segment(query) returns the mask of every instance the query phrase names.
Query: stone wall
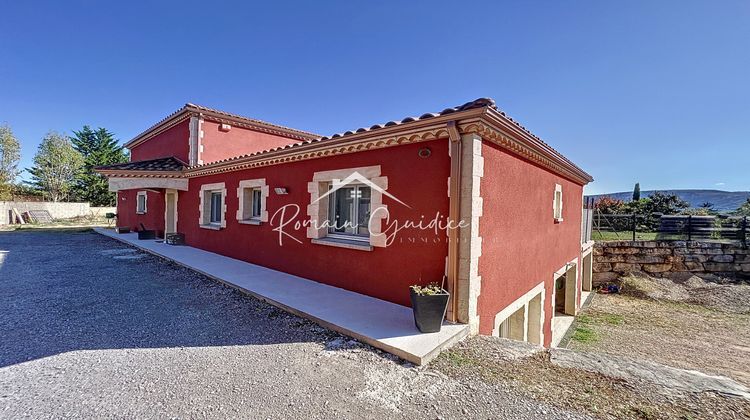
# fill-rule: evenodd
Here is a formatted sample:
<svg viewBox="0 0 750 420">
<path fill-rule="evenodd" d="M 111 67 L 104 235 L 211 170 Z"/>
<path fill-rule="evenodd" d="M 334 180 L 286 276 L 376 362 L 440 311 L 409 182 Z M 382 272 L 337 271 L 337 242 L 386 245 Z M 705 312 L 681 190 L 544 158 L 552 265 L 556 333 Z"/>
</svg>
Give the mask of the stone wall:
<svg viewBox="0 0 750 420">
<path fill-rule="evenodd" d="M 116 207 L 91 207 L 89 203 L 49 202 L 26 202 L 0 201 L 0 224 L 8 224 L 11 220 L 10 212 L 13 208 L 17 209 L 20 214 L 32 210 L 47 210 L 54 219 L 61 219 L 82 216 L 103 216 L 108 212 L 116 213 Z"/>
<path fill-rule="evenodd" d="M 750 276 L 750 250 L 744 249 L 738 244 L 729 244 L 689 241 L 617 241 L 613 242 L 596 242 L 594 250 L 594 282 L 610 281 L 621 275 L 633 272 L 643 272 L 658 276 L 684 272 Z"/>
</svg>

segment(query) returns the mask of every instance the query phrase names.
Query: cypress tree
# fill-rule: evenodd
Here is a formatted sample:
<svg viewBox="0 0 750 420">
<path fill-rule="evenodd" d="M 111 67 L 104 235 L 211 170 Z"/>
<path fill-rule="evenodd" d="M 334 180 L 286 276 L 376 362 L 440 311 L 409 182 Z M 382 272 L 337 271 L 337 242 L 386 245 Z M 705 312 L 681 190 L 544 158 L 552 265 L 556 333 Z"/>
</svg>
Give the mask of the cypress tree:
<svg viewBox="0 0 750 420">
<path fill-rule="evenodd" d="M 641 192 L 639 183 L 636 183 L 634 187 L 632 199 L 634 200 L 632 201 L 639 201 L 641 197 Z"/>
</svg>

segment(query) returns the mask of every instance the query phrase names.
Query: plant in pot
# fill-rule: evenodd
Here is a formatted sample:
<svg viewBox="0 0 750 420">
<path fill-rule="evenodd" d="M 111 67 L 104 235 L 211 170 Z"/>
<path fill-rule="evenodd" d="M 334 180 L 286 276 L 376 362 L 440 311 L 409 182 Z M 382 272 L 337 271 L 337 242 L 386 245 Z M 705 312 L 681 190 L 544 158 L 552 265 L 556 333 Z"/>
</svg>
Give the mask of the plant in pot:
<svg viewBox="0 0 750 420">
<path fill-rule="evenodd" d="M 410 287 L 410 294 L 415 324 L 420 331 L 424 333 L 439 332 L 446 312 L 450 294 L 438 283 L 434 282 L 424 286 L 414 285 Z"/>
</svg>

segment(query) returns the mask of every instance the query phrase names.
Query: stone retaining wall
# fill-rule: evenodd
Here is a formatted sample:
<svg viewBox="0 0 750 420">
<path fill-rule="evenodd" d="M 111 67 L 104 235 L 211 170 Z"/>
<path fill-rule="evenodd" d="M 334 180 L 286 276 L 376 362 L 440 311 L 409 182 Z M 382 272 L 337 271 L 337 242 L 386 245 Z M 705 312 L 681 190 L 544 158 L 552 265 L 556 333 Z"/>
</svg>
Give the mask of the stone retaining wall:
<svg viewBox="0 0 750 420">
<path fill-rule="evenodd" d="M 597 282 L 611 281 L 621 275 L 633 272 L 645 272 L 656 276 L 660 276 L 683 272 L 704 273 L 711 273 L 723 275 L 739 275 L 750 276 L 750 250 L 744 249 L 738 244 L 730 244 L 688 241 L 617 241 L 613 242 L 597 242 L 594 249 L 593 280 Z"/>
</svg>

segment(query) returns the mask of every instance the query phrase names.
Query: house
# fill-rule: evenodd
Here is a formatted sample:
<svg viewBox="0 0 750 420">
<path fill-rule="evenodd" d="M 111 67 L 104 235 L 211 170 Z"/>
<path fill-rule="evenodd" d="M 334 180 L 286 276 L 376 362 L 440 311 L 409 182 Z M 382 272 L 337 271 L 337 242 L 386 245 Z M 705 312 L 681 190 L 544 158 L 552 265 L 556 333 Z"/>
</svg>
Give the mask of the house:
<svg viewBox="0 0 750 420">
<path fill-rule="evenodd" d="M 158 230 L 158 236 L 175 232 L 183 233 L 187 245 L 406 306 L 410 305 L 408 286 L 442 281 L 451 293 L 447 320 L 469 325 L 472 333 L 503 336 L 550 346 L 560 339 L 559 319 L 576 314 L 584 291 L 591 288 L 591 243 L 581 237 L 583 186 L 593 178 L 496 107 L 492 99 L 478 99 L 460 106 L 325 137 L 192 104 L 186 105 L 126 143 L 132 161 L 98 168 L 109 180 L 110 189 L 117 192 L 118 226 Z"/>
</svg>

